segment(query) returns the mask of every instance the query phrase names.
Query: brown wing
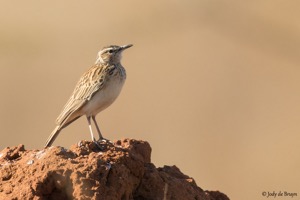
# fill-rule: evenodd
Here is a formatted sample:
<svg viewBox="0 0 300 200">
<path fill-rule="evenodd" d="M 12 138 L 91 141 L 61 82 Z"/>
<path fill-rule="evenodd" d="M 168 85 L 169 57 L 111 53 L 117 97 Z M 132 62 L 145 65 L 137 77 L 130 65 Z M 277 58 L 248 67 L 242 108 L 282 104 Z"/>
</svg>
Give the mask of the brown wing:
<svg viewBox="0 0 300 200">
<path fill-rule="evenodd" d="M 69 121 L 74 119 L 69 119 L 70 116 L 81 108 L 85 103 L 91 99 L 91 98 L 95 93 L 97 91 L 102 88 L 105 82 L 106 76 L 108 70 L 106 69 L 110 67 L 111 66 L 100 65 L 96 65 L 92 67 L 88 70 L 88 71 L 84 73 L 78 82 L 70 98 L 64 107 L 61 113 L 58 117 L 56 121 L 58 125 L 62 126 Z M 74 116 L 71 118 L 75 118 L 79 116 Z"/>
</svg>

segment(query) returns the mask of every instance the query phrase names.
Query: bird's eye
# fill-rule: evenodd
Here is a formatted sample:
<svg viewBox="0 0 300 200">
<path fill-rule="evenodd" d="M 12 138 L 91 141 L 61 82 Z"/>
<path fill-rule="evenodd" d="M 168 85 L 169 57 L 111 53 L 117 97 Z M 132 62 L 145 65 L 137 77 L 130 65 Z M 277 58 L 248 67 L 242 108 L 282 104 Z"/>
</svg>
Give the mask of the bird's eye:
<svg viewBox="0 0 300 200">
<path fill-rule="evenodd" d="M 113 53 L 113 50 L 110 50 L 107 52 L 112 53 Z"/>
</svg>

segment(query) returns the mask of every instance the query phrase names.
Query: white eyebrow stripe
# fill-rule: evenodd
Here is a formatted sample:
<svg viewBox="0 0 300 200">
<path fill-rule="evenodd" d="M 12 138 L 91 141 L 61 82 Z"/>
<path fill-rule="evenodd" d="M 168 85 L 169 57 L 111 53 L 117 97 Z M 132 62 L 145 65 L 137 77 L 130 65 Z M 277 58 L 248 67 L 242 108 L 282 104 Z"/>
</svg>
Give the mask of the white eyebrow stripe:
<svg viewBox="0 0 300 200">
<path fill-rule="evenodd" d="M 114 50 L 114 48 L 112 47 L 108 48 L 106 48 L 98 52 L 98 56 L 96 60 L 95 64 L 100 63 L 104 63 L 104 61 L 102 57 L 101 58 L 101 54 L 102 54 L 110 50 Z"/>
</svg>

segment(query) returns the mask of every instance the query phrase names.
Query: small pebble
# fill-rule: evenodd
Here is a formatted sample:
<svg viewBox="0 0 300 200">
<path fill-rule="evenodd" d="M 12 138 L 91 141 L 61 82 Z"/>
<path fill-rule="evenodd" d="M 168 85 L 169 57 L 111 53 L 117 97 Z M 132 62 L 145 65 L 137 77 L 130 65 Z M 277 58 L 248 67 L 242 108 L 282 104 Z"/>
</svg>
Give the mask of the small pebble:
<svg viewBox="0 0 300 200">
<path fill-rule="evenodd" d="M 32 160 L 30 160 L 26 163 L 29 165 L 33 164 L 35 162 Z"/>
</svg>

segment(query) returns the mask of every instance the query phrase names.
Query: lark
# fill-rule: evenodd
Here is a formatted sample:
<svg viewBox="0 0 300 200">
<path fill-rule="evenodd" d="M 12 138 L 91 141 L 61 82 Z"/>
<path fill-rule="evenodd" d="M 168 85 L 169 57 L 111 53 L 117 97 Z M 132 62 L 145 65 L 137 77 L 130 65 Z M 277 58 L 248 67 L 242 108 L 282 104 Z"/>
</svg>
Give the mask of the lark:
<svg viewBox="0 0 300 200">
<path fill-rule="evenodd" d="M 101 133 L 95 117 L 97 114 L 105 109 L 113 103 L 119 95 L 126 79 L 126 73 L 125 69 L 120 63 L 123 51 L 133 46 L 130 43 L 129 45 L 119 46 L 113 45 L 105 47 L 101 50 L 98 53 L 97 59 L 94 65 L 87 70 L 80 78 L 73 92 L 56 121 L 57 125 L 46 142 L 45 147 L 50 147 L 62 129 L 66 127 L 79 118 L 84 115 L 86 116 L 92 140 L 97 143 L 97 141 L 94 136 L 91 124 L 91 118 L 94 123 L 99 136 L 99 141 L 104 139 Z"/>
</svg>

